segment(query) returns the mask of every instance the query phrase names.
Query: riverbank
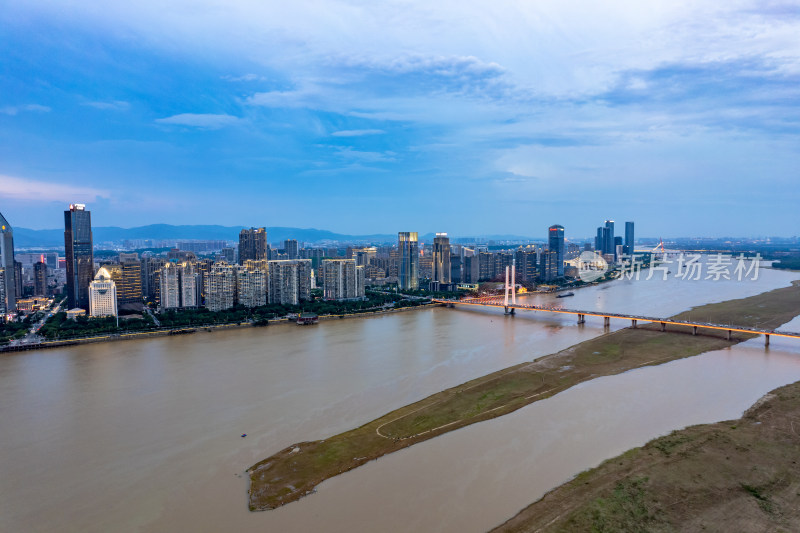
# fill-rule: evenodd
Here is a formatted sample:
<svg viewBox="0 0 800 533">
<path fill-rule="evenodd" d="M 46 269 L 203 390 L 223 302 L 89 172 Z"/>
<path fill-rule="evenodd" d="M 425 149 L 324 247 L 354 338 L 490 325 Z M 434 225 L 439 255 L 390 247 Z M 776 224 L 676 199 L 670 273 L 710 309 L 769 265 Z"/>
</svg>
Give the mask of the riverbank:
<svg viewBox="0 0 800 533">
<path fill-rule="evenodd" d="M 155 330 L 122 333 L 48 341 L 37 343 L 4 346 L 0 347 L 0 353 L 15 352 L 63 347 L 102 342 L 106 342 L 141 339 L 202 332 L 258 327 L 267 327 L 249 322 L 237 323 L 202 325 L 187 327 L 167 328 Z M 380 310 L 331 315 L 322 315 L 318 317 L 320 321 L 339 319 L 359 318 L 438 306 L 438 304 L 429 303 L 398 308 L 389 308 Z M 270 325 L 293 323 L 294 319 L 284 317 L 266 321 Z"/>
<path fill-rule="evenodd" d="M 616 374 L 638 367 L 657 364 L 730 346 L 751 337 L 740 333 L 729 340 L 721 336 L 705 335 L 692 336 L 673 331 L 664 333 L 654 326 L 645 325 L 635 329 L 618 330 L 534 361 L 517 365 L 449 389 L 387 414 L 360 427 L 321 441 L 303 442 L 288 447 L 250 468 L 251 487 L 249 497 L 251 510 L 268 510 L 296 500 L 309 493 L 322 481 L 389 453 L 467 425 L 506 414 L 595 377 Z M 672 318 L 688 321 L 698 316 L 720 323 L 729 322 L 744 326 L 775 328 L 798 314 L 799 285 L 794 285 L 744 299 L 702 306 Z"/>
<path fill-rule="evenodd" d="M 695 426 L 673 432 L 607 461 L 550 492 L 492 531 L 499 533 L 538 531 L 679 531 L 711 529 L 718 531 L 791 531 L 800 523 L 800 509 L 797 505 L 797 496 L 800 489 L 800 423 L 795 424 L 800 408 L 800 381 L 772 391 L 757 402 L 737 420 Z"/>
</svg>

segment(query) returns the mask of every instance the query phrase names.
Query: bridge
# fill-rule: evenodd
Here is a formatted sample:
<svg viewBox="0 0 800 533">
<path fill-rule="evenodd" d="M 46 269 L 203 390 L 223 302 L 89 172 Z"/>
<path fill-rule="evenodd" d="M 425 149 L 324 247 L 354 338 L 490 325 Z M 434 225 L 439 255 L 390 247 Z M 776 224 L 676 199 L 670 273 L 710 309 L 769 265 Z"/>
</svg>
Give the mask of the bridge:
<svg viewBox="0 0 800 533">
<path fill-rule="evenodd" d="M 516 310 L 539 311 L 557 314 L 565 314 L 577 316 L 577 324 L 584 324 L 586 317 L 603 317 L 604 327 L 610 327 L 611 319 L 631 320 L 631 328 L 636 328 L 639 322 L 645 322 L 659 324 L 663 333 L 668 325 L 690 327 L 693 335 L 697 335 L 698 330 L 714 330 L 727 332 L 727 339 L 731 340 L 732 332 L 763 335 L 765 339 L 765 346 L 769 346 L 770 336 L 800 339 L 800 333 L 728 325 L 705 322 L 686 321 L 638 315 L 571 309 L 555 306 L 528 304 L 520 304 L 516 302 L 516 292 L 514 288 L 515 269 L 512 265 L 510 269 L 511 277 L 511 285 L 509 285 L 509 267 L 506 268 L 506 275 L 505 294 L 503 298 L 495 296 L 472 298 L 459 300 L 439 299 L 432 299 L 433 302 L 449 307 L 462 306 L 472 306 L 502 308 L 506 314 L 514 315 Z"/>
</svg>

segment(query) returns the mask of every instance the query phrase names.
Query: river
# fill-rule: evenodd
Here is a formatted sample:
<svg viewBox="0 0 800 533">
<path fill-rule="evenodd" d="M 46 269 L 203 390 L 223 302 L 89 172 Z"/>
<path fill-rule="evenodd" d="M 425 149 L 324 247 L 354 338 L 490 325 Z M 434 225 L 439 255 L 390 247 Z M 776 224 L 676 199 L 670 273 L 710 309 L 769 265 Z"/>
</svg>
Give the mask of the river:
<svg viewBox="0 0 800 533">
<path fill-rule="evenodd" d="M 71 347 L 0 355 L 0 530 L 5 531 L 356 531 L 485 531 L 580 471 L 633 446 L 685 425 L 734 418 L 768 390 L 800 379 L 800 342 L 774 338 L 767 352 L 759 338 L 719 352 L 594 380 L 495 420 L 464 428 L 383 458 L 320 485 L 317 493 L 273 512 L 251 513 L 247 510 L 247 466 L 294 442 L 318 439 L 351 428 L 422 397 L 507 366 L 553 352 L 603 333 L 602 320 L 590 319 L 581 327 L 570 317 L 528 313 L 506 318 L 499 312 L 434 308 L 373 317 L 322 322 L 313 328 L 286 325 Z M 762 268 L 758 281 L 623 280 L 582 289 L 569 299 L 537 294 L 527 299 L 575 308 L 665 316 L 705 303 L 744 297 L 788 284 L 800 275 Z M 786 329 L 800 330 L 797 318 Z"/>
</svg>

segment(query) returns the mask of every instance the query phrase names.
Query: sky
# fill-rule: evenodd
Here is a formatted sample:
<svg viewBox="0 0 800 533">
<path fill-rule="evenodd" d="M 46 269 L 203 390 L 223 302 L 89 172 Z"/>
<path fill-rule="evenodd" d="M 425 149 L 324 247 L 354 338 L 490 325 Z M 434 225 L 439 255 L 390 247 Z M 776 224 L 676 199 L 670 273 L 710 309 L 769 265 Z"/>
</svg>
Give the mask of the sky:
<svg viewBox="0 0 800 533">
<path fill-rule="evenodd" d="M 794 236 L 800 231 L 800 1 L 505 1 L 224 0 L 105 2 L 82 0 L 6 0 L 0 16 L 0 210 L 12 225 L 37 229 L 61 227 L 68 203 L 86 203 L 95 225 L 131 227 L 155 223 L 314 227 L 349 234 L 444 231 L 457 236 L 507 233 L 543 238 L 549 224 L 565 225 L 567 236 L 591 237 L 605 219 L 636 220 L 638 236 Z"/>
</svg>

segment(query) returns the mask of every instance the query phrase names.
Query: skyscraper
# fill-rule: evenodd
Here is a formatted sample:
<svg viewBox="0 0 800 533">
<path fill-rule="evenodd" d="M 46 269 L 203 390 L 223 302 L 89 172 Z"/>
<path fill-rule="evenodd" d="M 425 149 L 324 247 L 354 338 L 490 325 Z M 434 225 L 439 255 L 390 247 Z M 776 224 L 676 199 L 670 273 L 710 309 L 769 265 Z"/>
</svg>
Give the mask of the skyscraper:
<svg viewBox="0 0 800 533">
<path fill-rule="evenodd" d="M 94 269 L 92 236 L 90 211 L 86 210 L 84 204 L 71 204 L 68 210 L 64 212 L 65 226 L 65 253 L 67 276 L 67 283 L 68 305 L 70 309 L 75 308 L 89 309 L 89 285 L 93 279 Z"/>
<path fill-rule="evenodd" d="M 603 254 L 615 254 L 614 233 L 614 220 L 606 220 L 604 224 L 603 243 Z"/>
<path fill-rule="evenodd" d="M 419 257 L 418 236 L 418 232 L 398 232 L 398 247 L 400 258 L 399 265 L 398 284 L 400 290 L 418 290 Z"/>
<path fill-rule="evenodd" d="M 268 259 L 267 254 L 267 236 L 265 227 L 258 228 L 242 229 L 239 236 L 239 264 L 243 265 L 246 260 L 263 260 Z"/>
<path fill-rule="evenodd" d="M 634 222 L 630 221 L 625 223 L 625 235 L 624 254 L 629 256 L 633 255 L 634 251 Z"/>
<path fill-rule="evenodd" d="M 48 291 L 47 288 L 47 266 L 44 262 L 40 261 L 34 264 L 34 296 L 47 296 Z"/>
<path fill-rule="evenodd" d="M 549 227 L 548 244 L 549 250 L 557 253 L 554 259 L 556 263 L 555 269 L 557 277 L 564 277 L 565 244 L 564 229 L 562 225 L 554 225 Z"/>
<path fill-rule="evenodd" d="M 437 233 L 434 239 L 433 249 L 432 272 L 432 281 L 435 282 L 450 284 L 451 280 L 450 242 L 447 233 Z"/>
<path fill-rule="evenodd" d="M 288 239 L 284 241 L 284 250 L 287 255 L 287 259 L 299 259 L 299 254 L 298 241 L 294 239 Z"/>
<path fill-rule="evenodd" d="M 16 272 L 14 256 L 13 233 L 11 226 L 1 213 L 0 215 L 0 268 L 3 272 L 3 277 L 2 298 L 0 298 L 0 312 L 7 313 L 16 310 Z"/>
</svg>

